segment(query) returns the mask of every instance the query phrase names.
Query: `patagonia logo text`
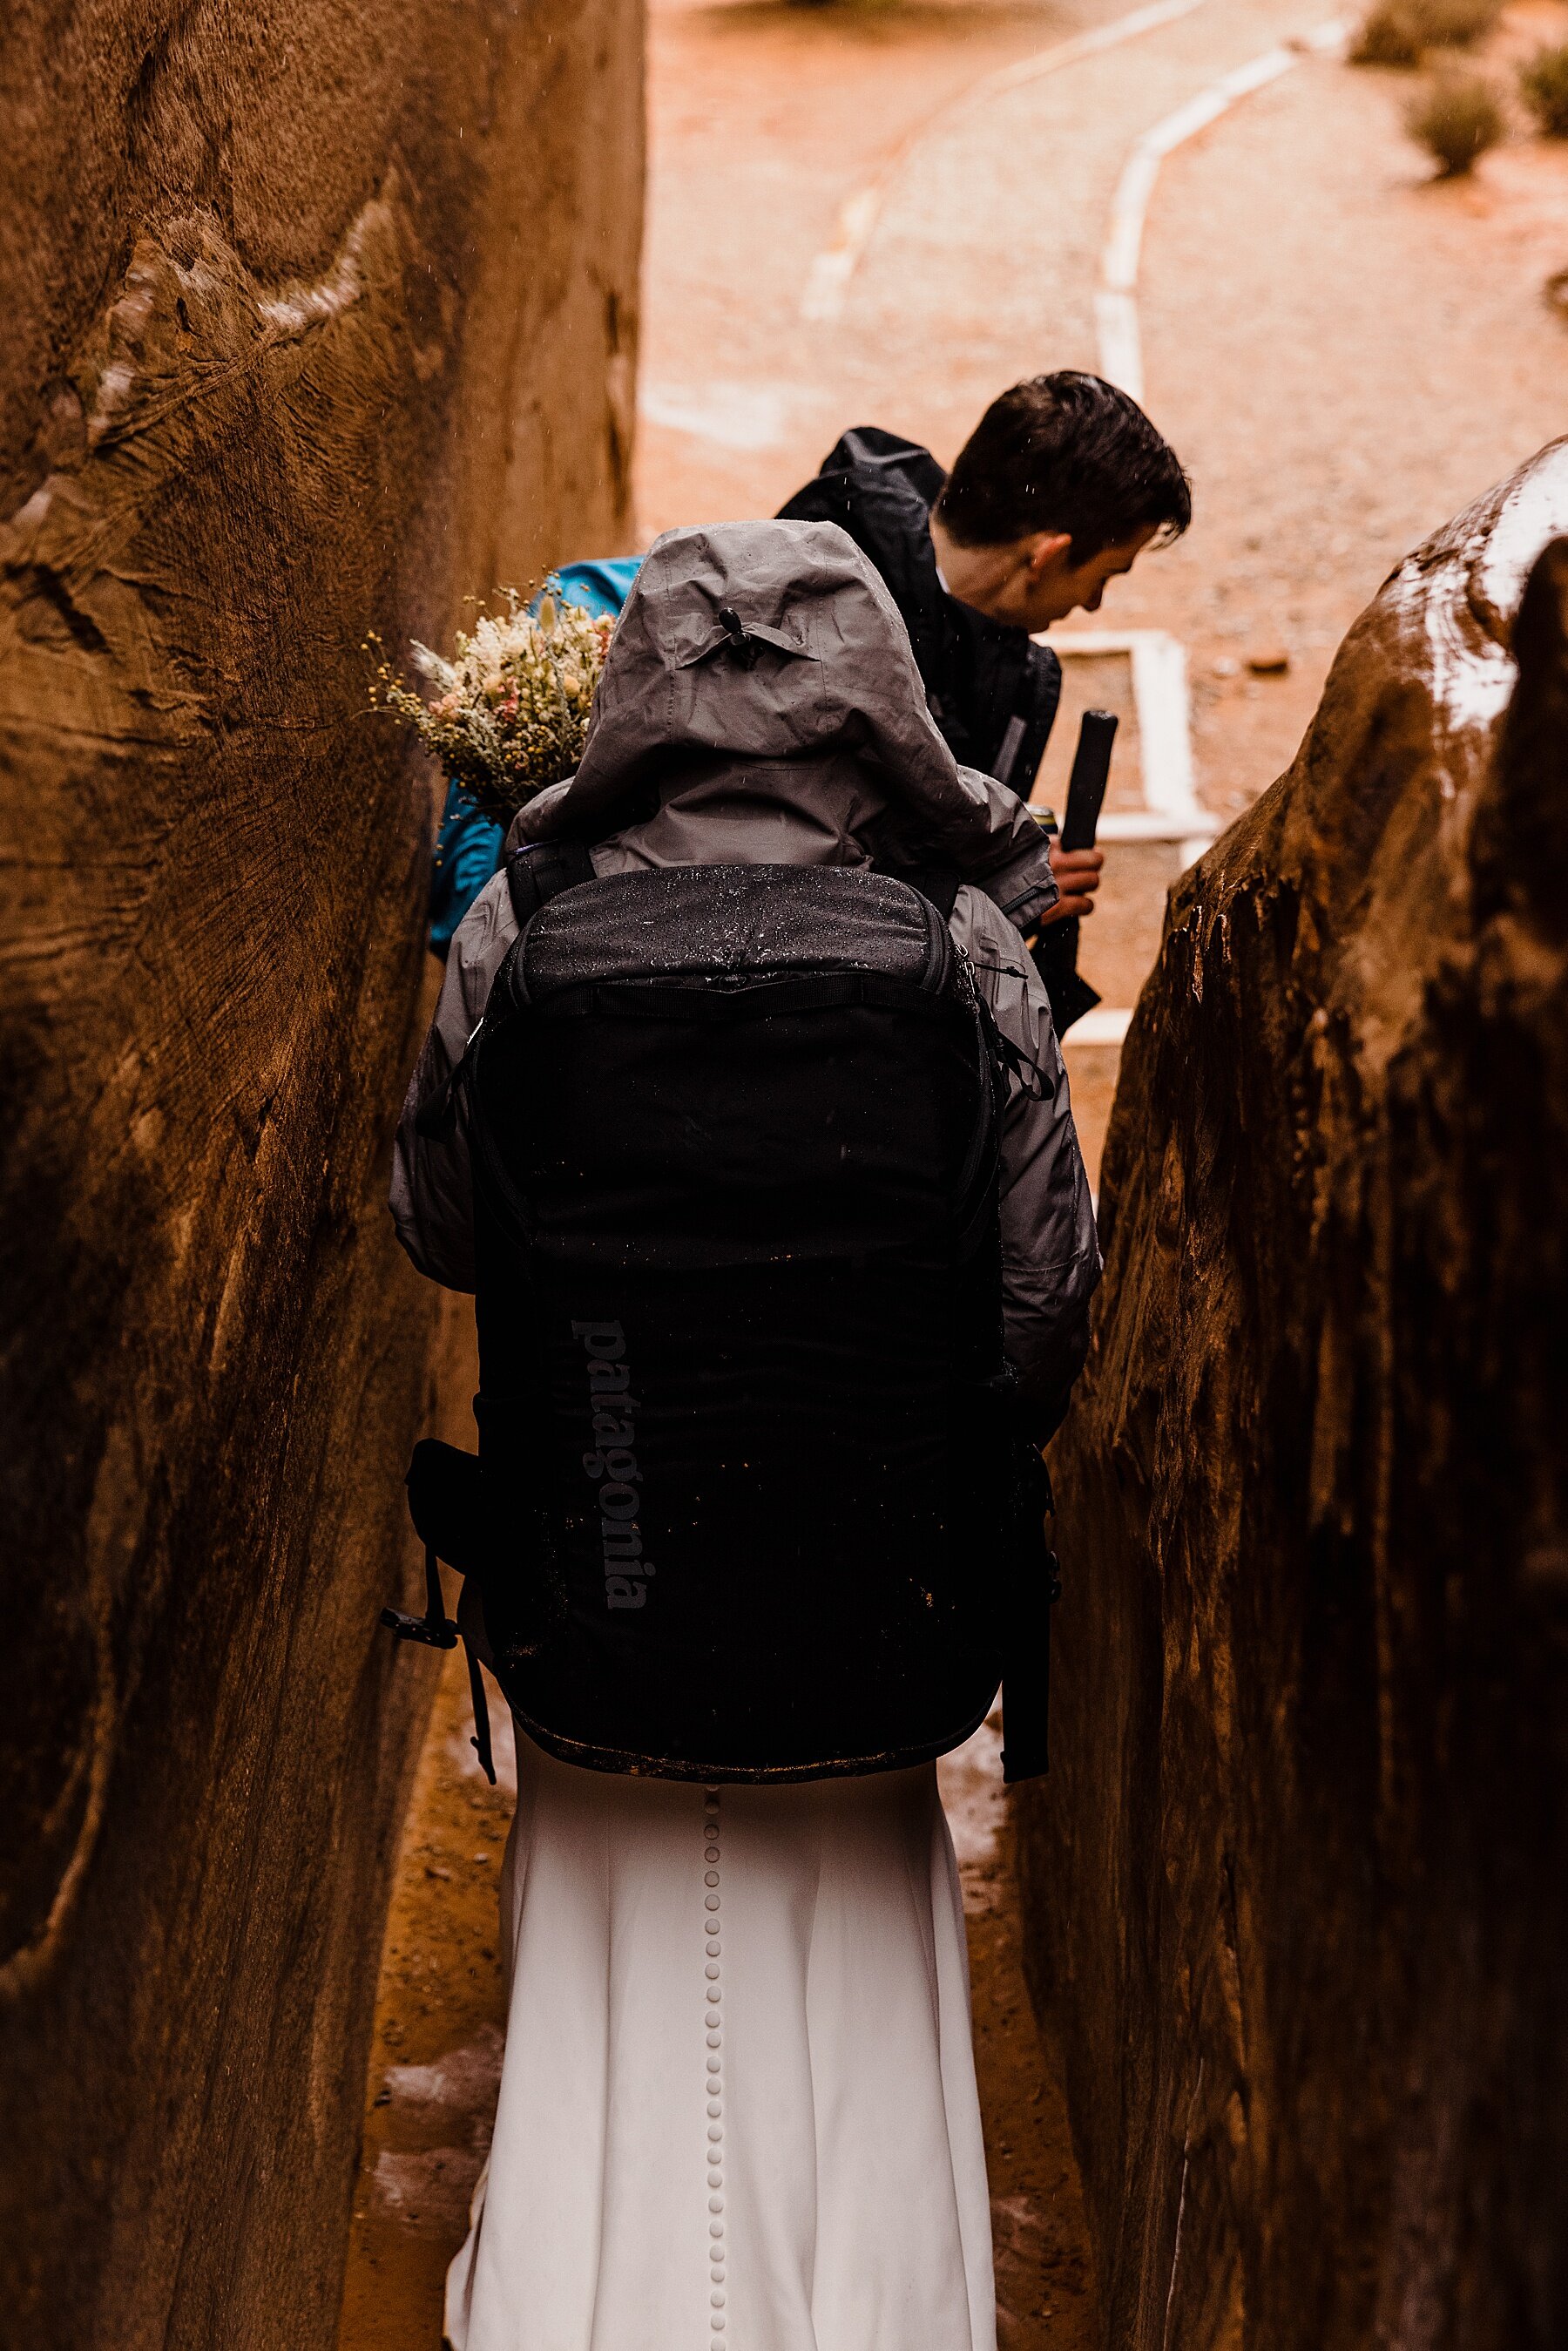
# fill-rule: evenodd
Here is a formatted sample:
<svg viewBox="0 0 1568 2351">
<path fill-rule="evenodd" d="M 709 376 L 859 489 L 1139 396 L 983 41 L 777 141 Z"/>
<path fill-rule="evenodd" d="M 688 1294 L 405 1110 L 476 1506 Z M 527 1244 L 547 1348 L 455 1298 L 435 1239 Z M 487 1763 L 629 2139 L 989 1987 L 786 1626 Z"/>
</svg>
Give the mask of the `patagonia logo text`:
<svg viewBox="0 0 1568 2351">
<path fill-rule="evenodd" d="M 582 1456 L 585 1473 L 596 1483 L 607 1606 L 613 1609 L 640 1609 L 646 1602 L 646 1580 L 656 1573 L 653 1563 L 643 1557 L 639 1519 L 640 1474 L 635 1451 L 637 1414 L 641 1407 L 630 1390 L 624 1331 L 618 1322 L 572 1322 L 573 1334 L 584 1343 L 588 1374 L 588 1402 L 596 1449 Z"/>
</svg>

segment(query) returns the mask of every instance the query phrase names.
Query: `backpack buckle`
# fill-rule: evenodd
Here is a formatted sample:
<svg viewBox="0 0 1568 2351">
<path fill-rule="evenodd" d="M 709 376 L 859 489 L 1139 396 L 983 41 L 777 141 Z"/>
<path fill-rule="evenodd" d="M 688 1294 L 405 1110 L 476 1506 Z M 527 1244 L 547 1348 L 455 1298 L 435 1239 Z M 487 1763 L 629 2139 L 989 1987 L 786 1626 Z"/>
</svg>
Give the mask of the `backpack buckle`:
<svg viewBox="0 0 1568 2351">
<path fill-rule="evenodd" d="M 379 1622 L 400 1640 L 410 1640 L 444 1650 L 456 1646 L 459 1637 L 458 1624 L 446 1617 L 435 1550 L 427 1544 L 425 1554 L 427 1593 L 427 1608 L 424 1616 L 417 1616 L 389 1607 L 381 1609 Z"/>
</svg>

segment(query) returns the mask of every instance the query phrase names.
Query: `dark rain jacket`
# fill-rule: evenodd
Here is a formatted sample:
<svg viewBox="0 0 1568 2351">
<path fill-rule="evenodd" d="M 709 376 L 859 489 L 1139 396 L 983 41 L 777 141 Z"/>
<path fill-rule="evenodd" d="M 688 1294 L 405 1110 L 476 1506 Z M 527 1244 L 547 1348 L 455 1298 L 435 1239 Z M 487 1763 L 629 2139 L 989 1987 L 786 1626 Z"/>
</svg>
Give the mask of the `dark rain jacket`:
<svg viewBox="0 0 1568 2351">
<path fill-rule="evenodd" d="M 1057 657 L 1022 629 L 993 622 L 946 592 L 941 583 L 929 527 L 930 512 L 947 477 L 928 450 L 878 428 L 865 426 L 846 431 L 815 476 L 781 510 L 781 518 L 835 523 L 846 531 L 877 569 L 905 622 L 931 713 L 958 763 L 994 777 L 1027 800 L 1054 722 L 1062 687 Z"/>
</svg>

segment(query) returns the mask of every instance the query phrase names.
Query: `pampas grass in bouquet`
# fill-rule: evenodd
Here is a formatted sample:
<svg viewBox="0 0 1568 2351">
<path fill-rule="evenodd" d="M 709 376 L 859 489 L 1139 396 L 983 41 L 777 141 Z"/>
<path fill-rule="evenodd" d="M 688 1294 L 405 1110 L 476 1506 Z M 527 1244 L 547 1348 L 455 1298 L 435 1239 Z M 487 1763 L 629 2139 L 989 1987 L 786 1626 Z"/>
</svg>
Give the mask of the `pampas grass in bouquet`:
<svg viewBox="0 0 1568 2351">
<path fill-rule="evenodd" d="M 427 749 L 484 814 L 504 824 L 531 796 L 573 772 L 580 757 L 593 698 L 615 623 L 562 601 L 558 578 L 552 574 L 532 609 L 512 590 L 505 590 L 504 610 L 481 614 L 471 632 L 458 632 L 450 660 L 416 643 L 410 646 L 411 665 L 434 694 L 429 700 L 386 659 L 380 639 L 372 634 L 365 642 L 379 660 L 370 690 L 371 704 L 412 724 Z"/>
</svg>

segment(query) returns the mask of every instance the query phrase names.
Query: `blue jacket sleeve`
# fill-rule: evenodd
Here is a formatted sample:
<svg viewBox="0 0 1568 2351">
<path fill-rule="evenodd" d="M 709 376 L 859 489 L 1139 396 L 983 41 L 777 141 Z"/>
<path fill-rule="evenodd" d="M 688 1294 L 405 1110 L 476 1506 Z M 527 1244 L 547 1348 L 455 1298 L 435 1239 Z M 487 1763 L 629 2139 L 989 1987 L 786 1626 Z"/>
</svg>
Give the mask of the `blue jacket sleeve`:
<svg viewBox="0 0 1568 2351">
<path fill-rule="evenodd" d="M 618 617 L 643 559 L 639 555 L 565 565 L 559 572 L 563 600 L 598 616 Z"/>
<path fill-rule="evenodd" d="M 449 787 L 432 865 L 430 904 L 430 946 L 444 962 L 457 927 L 499 864 L 504 834 L 503 826 L 484 816 L 454 781 Z"/>
</svg>

